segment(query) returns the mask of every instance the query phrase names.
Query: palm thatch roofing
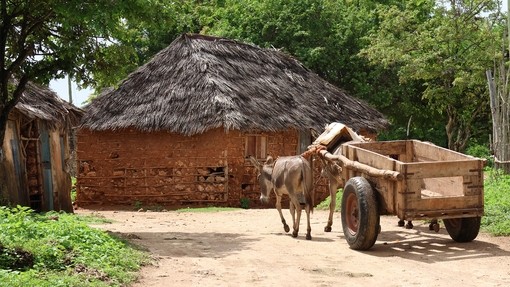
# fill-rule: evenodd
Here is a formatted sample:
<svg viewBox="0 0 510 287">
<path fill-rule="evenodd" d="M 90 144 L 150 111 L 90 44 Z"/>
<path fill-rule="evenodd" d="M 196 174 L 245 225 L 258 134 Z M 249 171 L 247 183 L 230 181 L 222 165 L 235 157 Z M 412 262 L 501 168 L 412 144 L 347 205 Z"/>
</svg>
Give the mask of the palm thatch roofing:
<svg viewBox="0 0 510 287">
<path fill-rule="evenodd" d="M 364 128 L 370 131 L 376 131 L 385 127 L 387 122 L 383 115 L 362 101 L 348 95 L 342 90 L 332 85 L 304 66 L 293 57 L 273 49 L 266 49 L 232 40 L 213 36 L 183 34 L 172 42 L 169 46 L 158 53 L 148 62 L 129 75 L 117 89 L 106 92 L 95 99 L 86 109 L 81 126 L 93 130 L 114 130 L 126 128 L 134 128 L 145 132 L 156 131 L 167 131 L 187 135 L 199 134 L 211 129 L 222 127 L 226 130 L 258 130 L 275 132 L 292 128 L 300 130 L 312 128 L 321 132 L 326 125 L 334 121 L 341 122 L 356 130 Z"/>
<path fill-rule="evenodd" d="M 64 127 L 77 126 L 80 122 L 82 116 L 84 112 L 79 108 L 63 100 L 54 92 L 48 88 L 42 86 L 31 82 L 29 82 L 14 109 L 30 119 L 38 119 L 46 122 L 49 127 Z"/>
</svg>

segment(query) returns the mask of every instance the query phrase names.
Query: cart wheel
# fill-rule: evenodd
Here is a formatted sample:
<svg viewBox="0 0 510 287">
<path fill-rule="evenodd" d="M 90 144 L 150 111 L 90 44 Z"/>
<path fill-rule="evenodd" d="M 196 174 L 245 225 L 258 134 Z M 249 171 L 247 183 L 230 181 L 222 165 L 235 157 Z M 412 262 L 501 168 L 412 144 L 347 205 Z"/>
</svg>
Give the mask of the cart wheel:
<svg viewBox="0 0 510 287">
<path fill-rule="evenodd" d="M 452 239 L 458 242 L 469 242 L 475 239 L 479 232 L 481 221 L 481 217 L 472 217 L 468 218 L 463 218 L 443 219 L 444 224 L 447 231 Z"/>
<path fill-rule="evenodd" d="M 341 215 L 343 231 L 347 242 L 352 249 L 357 250 L 368 250 L 375 244 L 380 228 L 380 221 L 376 194 L 366 179 L 362 177 L 353 177 L 345 183 L 342 199 Z"/>
</svg>

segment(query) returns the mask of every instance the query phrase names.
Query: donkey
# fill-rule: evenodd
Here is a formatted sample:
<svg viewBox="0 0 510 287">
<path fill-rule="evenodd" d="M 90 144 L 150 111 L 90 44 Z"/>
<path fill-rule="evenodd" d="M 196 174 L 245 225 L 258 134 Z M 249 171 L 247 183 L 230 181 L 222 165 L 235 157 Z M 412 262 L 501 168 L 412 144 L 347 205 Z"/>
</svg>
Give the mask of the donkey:
<svg viewBox="0 0 510 287">
<path fill-rule="evenodd" d="M 328 179 L 328 186 L 330 197 L 329 212 L 328 221 L 324 229 L 325 232 L 331 232 L 333 223 L 333 217 L 336 206 L 336 195 L 339 188 L 343 187 L 344 183 L 341 177 L 341 173 L 342 169 L 338 164 L 334 163 L 328 162 L 321 156 L 317 157 L 321 160 L 323 166 L 321 174 L 324 177 Z M 341 154 L 341 146 L 336 148 L 333 154 L 337 155 Z"/>
<path fill-rule="evenodd" d="M 313 186 L 313 176 L 310 164 L 304 157 L 299 155 L 295 156 L 278 157 L 275 162 L 271 156 L 267 157 L 264 165 L 250 155 L 249 159 L 258 171 L 257 179 L 261 189 L 261 193 L 260 200 L 265 203 L 268 202 L 271 190 L 273 190 L 276 196 L 276 207 L 279 213 L 285 232 L 291 231 L 285 220 L 281 210 L 281 201 L 282 195 L 287 194 L 290 200 L 289 207 L 293 223 L 293 228 L 292 237 L 298 236 L 301 213 L 302 209 L 301 204 L 304 204 L 307 217 L 307 230 L 306 239 L 311 240 L 310 212 L 313 212 L 313 201 L 314 195 Z"/>
</svg>

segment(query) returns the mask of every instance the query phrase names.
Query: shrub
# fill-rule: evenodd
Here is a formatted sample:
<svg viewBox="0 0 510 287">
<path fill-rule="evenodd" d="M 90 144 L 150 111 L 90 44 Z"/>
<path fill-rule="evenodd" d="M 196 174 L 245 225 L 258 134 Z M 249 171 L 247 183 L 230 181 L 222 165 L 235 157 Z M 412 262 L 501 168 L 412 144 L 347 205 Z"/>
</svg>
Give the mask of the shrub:
<svg viewBox="0 0 510 287">
<path fill-rule="evenodd" d="M 101 230 L 89 227 L 84 221 L 90 221 L 89 217 L 83 220 L 77 215 L 60 212 L 49 212 L 45 214 L 37 214 L 27 207 L 18 206 L 14 208 L 0 207 L 0 271 L 0 282 L 7 284 L 2 286 L 118 286 L 123 285 L 135 279 L 136 273 L 142 264 L 148 262 L 148 255 L 132 247 L 122 240 Z"/>
<path fill-rule="evenodd" d="M 484 159 L 487 161 L 487 165 L 488 167 L 492 167 L 494 161 L 489 148 L 484 145 L 476 144 L 471 146 L 466 149 L 466 154 L 476 157 Z"/>
</svg>

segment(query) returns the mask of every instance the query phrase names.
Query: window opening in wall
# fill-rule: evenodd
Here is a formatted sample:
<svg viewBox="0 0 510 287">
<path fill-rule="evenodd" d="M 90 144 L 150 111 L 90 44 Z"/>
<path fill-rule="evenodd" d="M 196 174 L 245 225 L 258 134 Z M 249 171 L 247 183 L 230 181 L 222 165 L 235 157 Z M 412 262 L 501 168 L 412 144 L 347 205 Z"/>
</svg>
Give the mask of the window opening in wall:
<svg viewBox="0 0 510 287">
<path fill-rule="evenodd" d="M 308 146 L 310 146 L 312 142 L 312 135 L 310 130 L 301 130 L 303 131 L 299 131 L 299 141 L 297 153 L 300 154 L 308 150 Z"/>
<path fill-rule="evenodd" d="M 254 135 L 248 135 L 247 137 L 246 135 L 245 154 L 245 158 L 248 158 L 249 156 L 253 156 L 258 159 L 266 159 L 267 155 L 267 138 L 266 136 Z"/>
</svg>

